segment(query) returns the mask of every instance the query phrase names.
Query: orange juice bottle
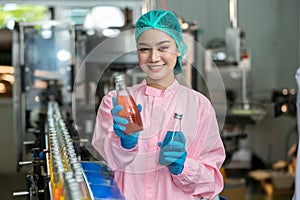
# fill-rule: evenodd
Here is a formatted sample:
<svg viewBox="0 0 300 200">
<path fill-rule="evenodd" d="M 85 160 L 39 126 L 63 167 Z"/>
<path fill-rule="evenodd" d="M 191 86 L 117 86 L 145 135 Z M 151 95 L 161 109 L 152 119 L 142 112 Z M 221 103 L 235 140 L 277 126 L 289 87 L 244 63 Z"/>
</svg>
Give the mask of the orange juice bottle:
<svg viewBox="0 0 300 200">
<path fill-rule="evenodd" d="M 128 120 L 128 124 L 126 126 L 126 130 L 123 132 L 126 134 L 130 134 L 139 131 L 143 130 L 143 124 L 141 118 L 140 113 L 137 107 L 136 103 L 131 95 L 128 90 L 125 83 L 125 79 L 123 74 L 121 74 L 114 77 L 115 86 L 117 94 L 117 105 L 122 105 L 123 109 L 118 113 L 119 116 Z"/>
</svg>

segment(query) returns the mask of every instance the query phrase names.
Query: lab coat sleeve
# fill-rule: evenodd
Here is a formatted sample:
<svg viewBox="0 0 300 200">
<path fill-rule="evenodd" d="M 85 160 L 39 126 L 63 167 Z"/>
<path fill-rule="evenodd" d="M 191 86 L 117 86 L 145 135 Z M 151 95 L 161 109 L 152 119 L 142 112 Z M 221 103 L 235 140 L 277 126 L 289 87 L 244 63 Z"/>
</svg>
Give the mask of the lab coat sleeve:
<svg viewBox="0 0 300 200">
<path fill-rule="evenodd" d="M 93 137 L 92 141 L 92 145 L 103 158 L 105 160 L 106 160 L 109 167 L 112 171 L 118 170 L 122 170 L 133 161 L 135 157 L 138 150 L 138 143 L 135 148 L 130 149 L 126 149 L 121 146 L 121 142 L 119 137 L 114 133 L 113 126 L 113 117 L 111 113 L 112 105 L 113 105 L 112 100 L 112 96 L 114 96 L 116 92 L 111 92 L 104 96 L 99 107 L 97 115 L 95 124 Z"/>
<path fill-rule="evenodd" d="M 201 109 L 199 124 L 198 128 L 198 132 L 194 141 L 187 149 L 188 156 L 184 165 L 184 168 L 182 173 L 178 175 L 172 175 L 173 180 L 175 185 L 180 188 L 185 192 L 189 193 L 193 195 L 203 197 L 206 199 L 212 199 L 216 196 L 222 191 L 223 187 L 223 178 L 219 170 L 221 167 L 225 159 L 225 151 L 223 143 L 221 139 L 219 129 L 215 115 L 215 111 L 210 104 L 207 104 L 204 109 Z"/>
</svg>

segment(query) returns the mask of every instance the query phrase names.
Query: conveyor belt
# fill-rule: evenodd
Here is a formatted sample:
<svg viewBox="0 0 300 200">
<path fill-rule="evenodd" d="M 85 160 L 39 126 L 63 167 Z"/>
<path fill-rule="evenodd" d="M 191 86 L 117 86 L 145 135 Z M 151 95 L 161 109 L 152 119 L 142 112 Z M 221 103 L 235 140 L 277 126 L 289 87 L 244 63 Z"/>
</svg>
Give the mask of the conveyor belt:
<svg viewBox="0 0 300 200">
<path fill-rule="evenodd" d="M 94 161 L 79 161 L 76 155 L 71 137 L 62 118 L 59 108 L 58 103 L 54 101 L 50 101 L 48 104 L 46 129 L 47 133 L 45 137 L 46 142 L 46 147 L 49 153 L 47 153 L 46 158 L 48 173 L 49 178 L 50 176 L 49 186 L 50 200 L 89 200 L 108 199 L 123 200 L 125 199 L 119 189 L 118 185 L 114 180 L 112 174 L 106 165 L 102 163 Z"/>
<path fill-rule="evenodd" d="M 87 200 L 91 199 L 87 186 L 84 180 L 82 167 L 80 163 L 77 158 L 74 148 L 72 140 L 60 113 L 59 107 L 57 102 L 50 101 L 48 104 L 47 117 L 47 131 L 48 131 L 46 135 L 47 147 L 50 153 L 47 155 L 48 174 L 50 178 L 50 193 L 51 199 L 56 200 L 66 199 L 79 200 Z"/>
</svg>

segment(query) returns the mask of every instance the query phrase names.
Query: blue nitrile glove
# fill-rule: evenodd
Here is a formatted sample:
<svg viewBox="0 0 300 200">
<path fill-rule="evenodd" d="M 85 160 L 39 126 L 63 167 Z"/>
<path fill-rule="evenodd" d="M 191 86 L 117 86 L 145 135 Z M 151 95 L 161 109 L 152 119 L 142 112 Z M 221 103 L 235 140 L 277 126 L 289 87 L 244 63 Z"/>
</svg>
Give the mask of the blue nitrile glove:
<svg viewBox="0 0 300 200">
<path fill-rule="evenodd" d="M 158 145 L 161 148 L 159 158 L 159 163 L 163 165 L 168 166 L 169 170 L 172 174 L 177 175 L 181 173 L 184 167 L 184 163 L 186 159 L 187 155 L 187 153 L 185 147 L 185 143 L 186 141 L 184 136 L 182 132 L 178 132 L 175 136 L 173 141 L 170 141 L 172 136 L 168 132 L 165 137 L 163 142 L 159 142 Z"/>
<path fill-rule="evenodd" d="M 113 128 L 115 133 L 120 137 L 121 141 L 121 145 L 123 148 L 130 149 L 134 147 L 137 143 L 139 135 L 139 132 L 137 132 L 130 134 L 124 134 L 124 132 L 122 132 L 126 130 L 126 127 L 122 125 L 124 125 L 128 124 L 128 120 L 117 115 L 123 108 L 123 106 L 119 105 L 117 105 L 116 96 L 112 97 L 113 105 L 114 106 L 112 110 L 111 111 L 113 118 L 113 123 L 114 121 Z M 142 108 L 143 107 L 139 104 L 138 103 L 138 108 L 141 113 Z"/>
</svg>

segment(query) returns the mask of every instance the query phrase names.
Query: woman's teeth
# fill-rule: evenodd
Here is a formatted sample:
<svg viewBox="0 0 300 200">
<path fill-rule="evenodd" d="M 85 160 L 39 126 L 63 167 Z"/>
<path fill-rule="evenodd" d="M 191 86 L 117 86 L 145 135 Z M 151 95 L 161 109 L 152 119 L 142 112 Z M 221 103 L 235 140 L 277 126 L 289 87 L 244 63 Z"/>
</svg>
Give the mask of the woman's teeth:
<svg viewBox="0 0 300 200">
<path fill-rule="evenodd" d="M 149 67 L 152 71 L 156 71 L 161 69 L 164 65 L 157 65 L 155 66 L 149 66 Z"/>
</svg>

